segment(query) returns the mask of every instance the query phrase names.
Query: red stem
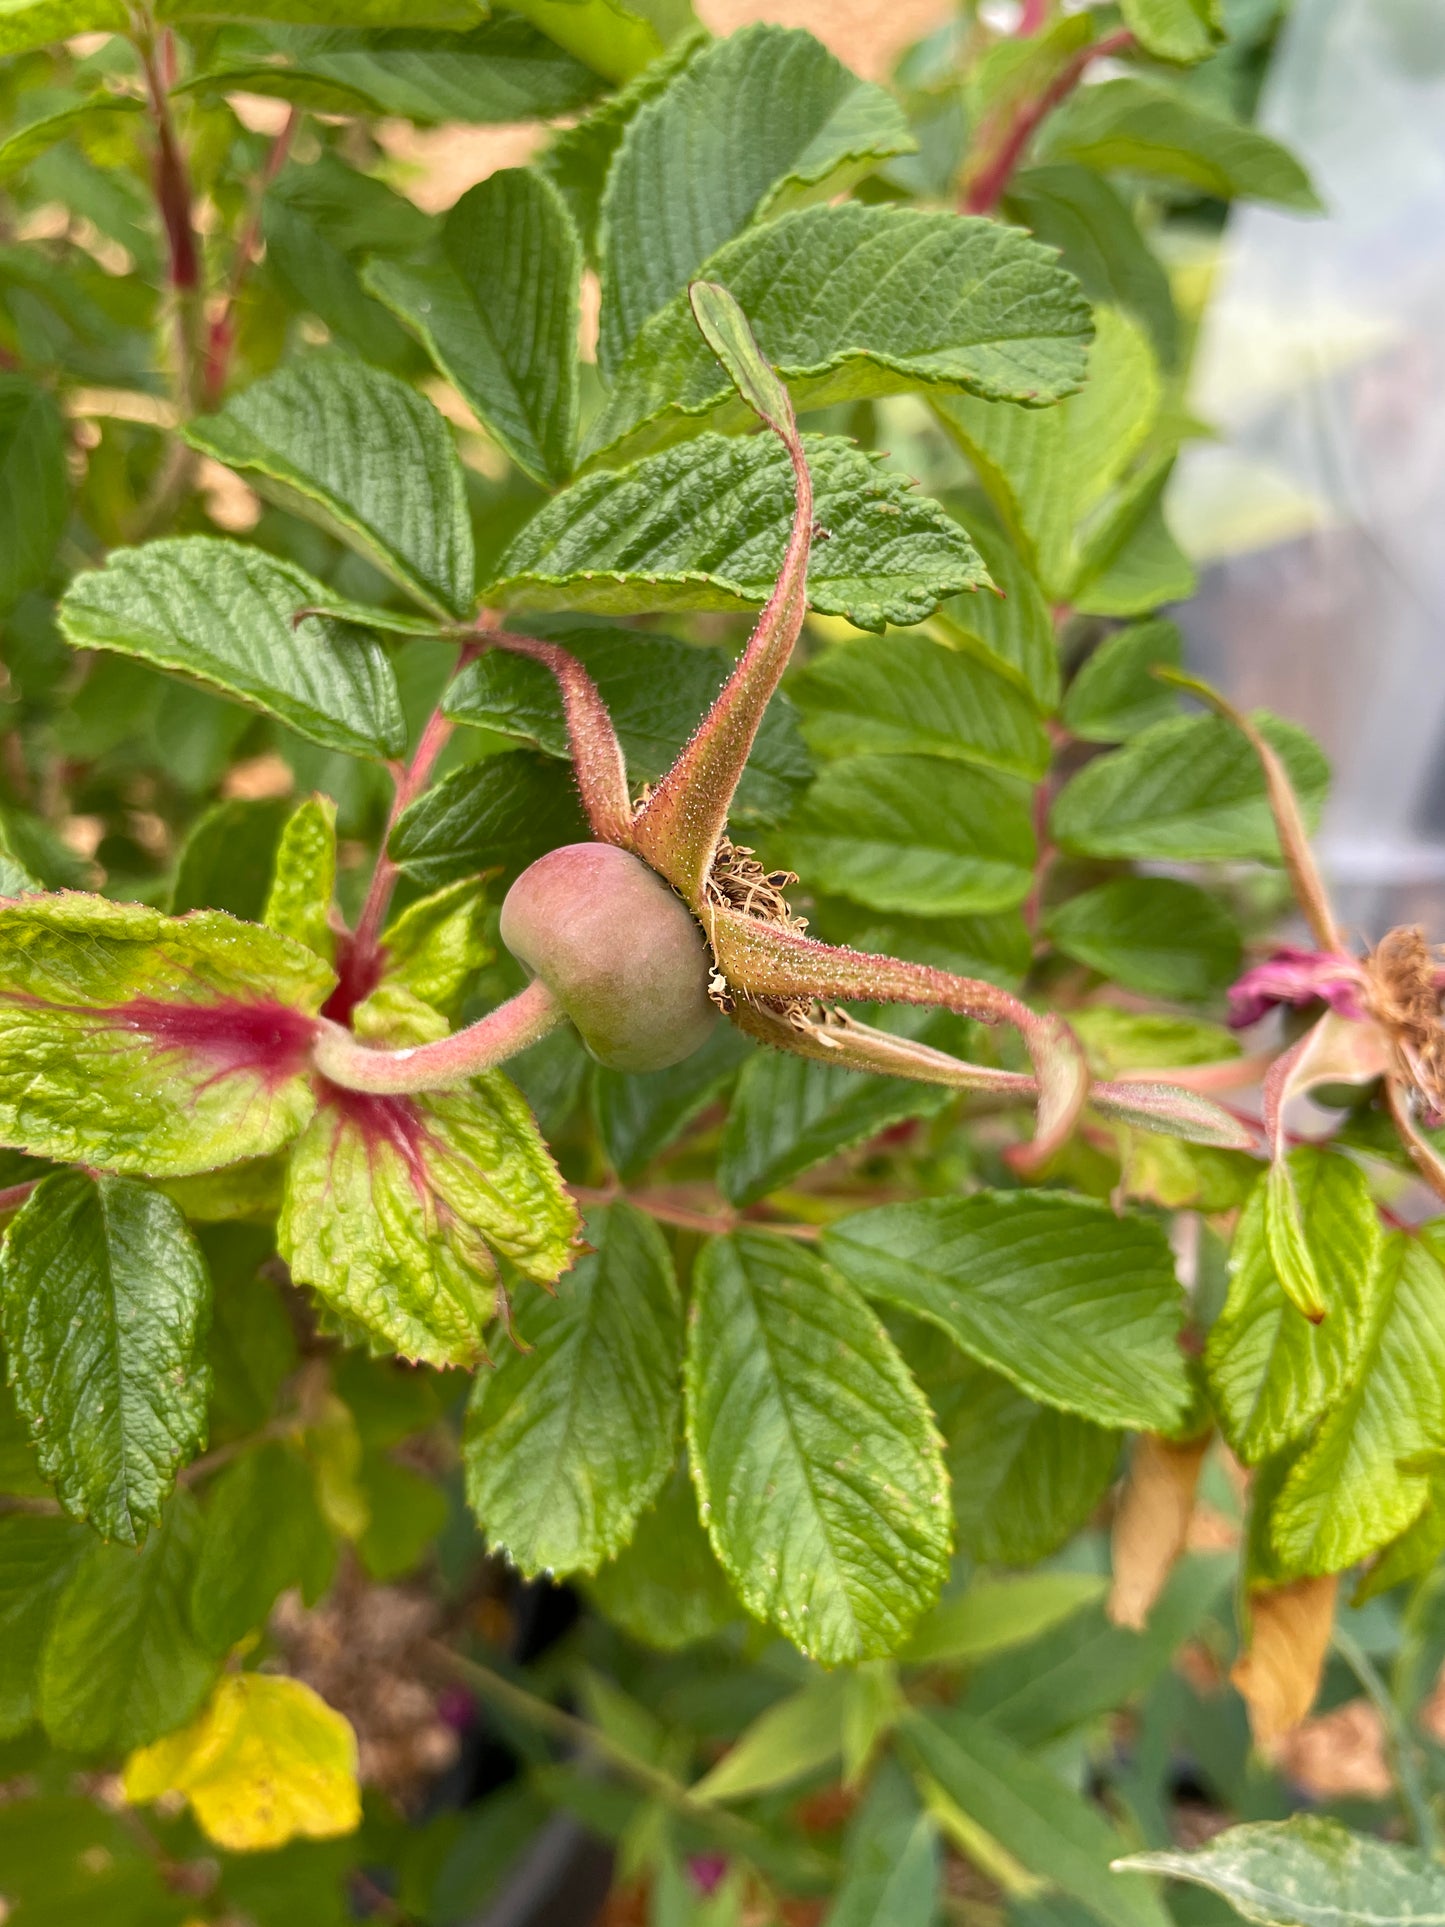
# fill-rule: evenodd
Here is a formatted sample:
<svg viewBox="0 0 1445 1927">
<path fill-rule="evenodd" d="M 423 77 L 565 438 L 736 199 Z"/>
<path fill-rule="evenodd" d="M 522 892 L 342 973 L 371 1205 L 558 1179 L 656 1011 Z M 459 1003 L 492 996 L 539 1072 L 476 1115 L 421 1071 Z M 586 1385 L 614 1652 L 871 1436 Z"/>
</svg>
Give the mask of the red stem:
<svg viewBox="0 0 1445 1927">
<path fill-rule="evenodd" d="M 221 308 L 211 321 L 207 333 L 202 389 L 202 406 L 208 410 L 216 408 L 224 391 L 235 341 L 235 315 L 241 294 L 259 252 L 265 195 L 287 160 L 302 112 L 294 106 L 272 143 L 258 179 L 246 222 L 238 239 L 227 291 Z"/>
<path fill-rule="evenodd" d="M 990 214 L 1001 200 L 1028 145 L 1042 122 L 1073 92 L 1092 62 L 1124 51 L 1133 44 L 1133 34 L 1122 28 L 1074 54 L 1040 96 L 1020 104 L 992 155 L 964 186 L 963 211 L 970 214 Z"/>
<path fill-rule="evenodd" d="M 1050 0 L 1023 0 L 1020 17 L 1015 30 L 1015 37 L 1021 38 L 1031 37 L 1041 31 L 1047 22 Z"/>
<path fill-rule="evenodd" d="M 0 1191 L 0 1216 L 17 1209 L 24 1204 L 41 1180 L 37 1178 L 19 1183 Z"/>
<path fill-rule="evenodd" d="M 409 762 L 391 764 L 395 793 L 355 932 L 343 939 L 337 961 L 338 983 L 324 1007 L 323 1016 L 342 1022 L 349 1020 L 352 1010 L 375 986 L 379 976 L 380 938 L 400 869 L 389 856 L 388 843 L 403 813 L 425 788 L 454 727 L 438 705 L 423 728 Z M 474 658 L 485 644 L 470 640 L 459 651 L 454 674 Z"/>
</svg>

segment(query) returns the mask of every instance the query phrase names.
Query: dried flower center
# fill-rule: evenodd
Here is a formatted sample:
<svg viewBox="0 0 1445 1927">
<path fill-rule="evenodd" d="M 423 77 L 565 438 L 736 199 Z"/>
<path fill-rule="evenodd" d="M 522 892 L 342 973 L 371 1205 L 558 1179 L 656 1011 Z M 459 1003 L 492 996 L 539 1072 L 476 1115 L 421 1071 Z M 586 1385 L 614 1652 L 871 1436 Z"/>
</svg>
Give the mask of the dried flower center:
<svg viewBox="0 0 1445 1927">
<path fill-rule="evenodd" d="M 1365 961 L 1368 1003 L 1372 1016 L 1388 1033 L 1408 1078 L 1432 1113 L 1445 1116 L 1445 1025 L 1441 1021 L 1439 961 L 1418 926 L 1403 926 L 1389 932 Z"/>
<path fill-rule="evenodd" d="M 786 889 L 798 881 L 796 874 L 785 870 L 767 871 L 749 847 L 735 845 L 725 834 L 719 841 L 706 884 L 707 904 L 732 909 L 763 922 L 798 932 L 806 931 L 807 921 L 792 912 L 786 898 Z M 806 999 L 758 999 L 800 1028 L 806 1027 L 810 1007 Z M 708 993 L 724 1012 L 733 1010 L 736 997 L 720 971 L 714 970 Z"/>
</svg>

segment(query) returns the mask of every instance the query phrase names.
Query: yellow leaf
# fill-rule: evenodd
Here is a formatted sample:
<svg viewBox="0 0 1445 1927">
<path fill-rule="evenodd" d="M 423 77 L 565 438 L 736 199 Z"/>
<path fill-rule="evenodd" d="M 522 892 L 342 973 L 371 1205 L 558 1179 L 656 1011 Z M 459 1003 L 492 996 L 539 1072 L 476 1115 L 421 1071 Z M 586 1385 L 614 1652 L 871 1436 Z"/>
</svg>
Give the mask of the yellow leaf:
<svg viewBox="0 0 1445 1927">
<path fill-rule="evenodd" d="M 223 1677 L 203 1712 L 191 1725 L 131 1754 L 124 1769 L 124 1791 L 133 1805 L 152 1801 L 166 1793 L 181 1793 L 189 1800 L 201 1829 L 217 1844 L 233 1852 L 274 1848 L 296 1837 L 329 1838 L 353 1831 L 361 1821 L 356 1738 L 348 1722 L 306 1686 L 294 1679 L 251 1673 Z"/>
</svg>

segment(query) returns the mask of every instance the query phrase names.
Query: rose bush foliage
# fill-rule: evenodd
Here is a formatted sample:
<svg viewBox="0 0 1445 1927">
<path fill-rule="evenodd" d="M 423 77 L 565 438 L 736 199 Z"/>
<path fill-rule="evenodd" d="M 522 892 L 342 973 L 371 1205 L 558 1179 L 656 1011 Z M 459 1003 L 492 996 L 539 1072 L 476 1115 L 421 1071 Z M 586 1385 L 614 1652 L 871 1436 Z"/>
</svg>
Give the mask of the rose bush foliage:
<svg viewBox="0 0 1445 1927">
<path fill-rule="evenodd" d="M 884 1923 L 1440 1918 L 1439 1759 L 1417 1724 L 1440 1662 L 1445 1328 L 1440 980 L 1424 936 L 1397 930 L 1356 956 L 1309 855 L 1328 770 L 1304 731 L 1191 683 L 1168 608 L 1194 585 L 1161 504 L 1182 441 L 1191 325 L 1164 264 L 1204 255 L 1231 200 L 1315 209 L 1308 176 L 1251 121 L 1278 8 L 1187 0 L 965 16 L 906 54 L 891 85 L 860 78 L 806 30 L 757 25 L 715 40 L 671 0 L 121 6 L 118 0 L 21 0 L 0 15 L 0 190 L 0 747 L 0 1898 L 17 1923 L 475 1919 L 557 1811 L 615 1844 L 616 1919 Z M 1384 1722 L 1407 1850 L 1390 1807 L 1295 1819 L 1281 1735 L 1362 1690 Z M 433 127 L 526 123 L 533 151 L 433 213 L 409 153 Z M 460 1753 L 506 1743 L 507 1784 L 421 1792 Z M 1181 1789 L 1237 1822 L 1198 1854 L 1179 1848 Z M 377 1710 L 385 1671 L 425 1744 Z M 1311 1091 L 1329 1108 L 1304 1140 L 1292 1101 Z M 1312 943 L 1274 941 L 1292 895 Z"/>
</svg>

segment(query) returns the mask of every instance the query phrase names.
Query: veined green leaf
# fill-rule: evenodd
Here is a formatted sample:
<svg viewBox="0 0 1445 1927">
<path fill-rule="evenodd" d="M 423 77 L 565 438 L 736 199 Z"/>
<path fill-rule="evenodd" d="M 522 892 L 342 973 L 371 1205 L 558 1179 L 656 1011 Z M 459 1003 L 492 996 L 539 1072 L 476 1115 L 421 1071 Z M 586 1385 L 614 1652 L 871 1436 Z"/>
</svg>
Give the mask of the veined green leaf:
<svg viewBox="0 0 1445 1927">
<path fill-rule="evenodd" d="M 1092 302 L 1126 310 L 1146 328 L 1160 363 L 1170 368 L 1176 360 L 1178 325 L 1168 273 L 1143 236 L 1128 204 L 1107 179 L 1086 166 L 1065 162 L 1024 168 L 1011 176 L 1004 202 L 1005 209 L 1042 243 L 1061 250 L 1061 264 L 1075 275 Z"/>
<path fill-rule="evenodd" d="M 963 1814 L 1024 1866 L 1082 1902 L 1095 1918 L 1111 1927 L 1166 1927 L 1169 1918 L 1148 1882 L 1113 1876 L 1109 1870 L 1121 1839 L 1096 1808 L 1063 1784 L 1044 1764 L 1030 1757 L 985 1723 L 953 1713 L 932 1717 L 914 1713 L 907 1720 L 900 1736 L 906 1757 L 935 1781 Z"/>
<path fill-rule="evenodd" d="M 894 1651 L 943 1584 L 949 1540 L 944 1469 L 927 1406 L 881 1327 L 851 1287 L 829 1276 L 813 1254 L 779 1238 L 749 1231 L 709 1243 L 698 1264 L 686 1372 L 690 1453 L 712 1545 L 750 1611 L 778 1626 L 806 1653 L 829 1665 Z"/>
<path fill-rule="evenodd" d="M 199 1708 L 216 1674 L 217 1662 L 199 1645 L 188 1614 L 199 1536 L 196 1502 L 183 1491 L 172 1498 L 161 1525 L 138 1552 L 124 1546 L 93 1543 L 77 1562 L 55 1607 L 41 1662 L 39 1708 L 44 1727 L 56 1745 L 70 1752 L 115 1754 L 146 1743 L 184 1723 Z"/>
<path fill-rule="evenodd" d="M 1117 168 L 1178 182 L 1221 199 L 1253 199 L 1307 212 L 1319 211 L 1321 204 L 1305 171 L 1290 152 L 1268 136 L 1163 86 L 1130 75 L 1077 90 L 1064 110 L 1049 123 L 1049 156 L 1073 159 L 1106 172 Z"/>
<path fill-rule="evenodd" d="M 1156 723 L 1172 719 L 1177 714 L 1178 692 L 1164 685 L 1151 673 L 1156 666 L 1181 669 L 1184 645 L 1176 624 L 1160 620 L 1134 624 L 1105 639 L 1091 654 L 1069 687 L 1061 712 L 1061 719 L 1072 734 L 1088 741 L 1117 743 Z"/>
<path fill-rule="evenodd" d="M 91 1522 L 102 1537 L 135 1546 L 158 1520 L 179 1468 L 205 1446 L 209 1376 L 205 1353 L 211 1286 L 205 1262 L 177 1206 L 159 1192 L 128 1179 L 68 1172 L 42 1180 L 9 1229 L 0 1260 L 0 1310 L 11 1384 L 32 1433 L 42 1469 L 68 1513 Z"/>
<path fill-rule="evenodd" d="M 1171 1431 L 1184 1420 L 1191 1396 L 1178 1340 L 1184 1308 L 1167 1243 L 1158 1225 L 1141 1218 L 1117 1217 L 1104 1206 L 1050 1193 L 980 1193 L 975 1196 L 878 1207 L 845 1218 L 824 1232 L 824 1255 L 866 1295 L 935 1324 L 972 1356 L 1009 1379 L 1030 1396 L 1106 1425 Z"/>
<path fill-rule="evenodd" d="M 404 1356 L 440 1366 L 473 1364 L 484 1355 L 483 1328 L 493 1312 L 496 1278 L 492 1248 L 506 1256 L 530 1279 L 551 1283 L 571 1262 L 576 1215 L 525 1102 L 506 1078 L 493 1071 L 461 1088 L 416 1098 L 333 1093 L 292 1150 L 278 1234 L 279 1248 L 297 1282 L 310 1286 L 341 1319 Z"/>
<path fill-rule="evenodd" d="M 929 1086 L 810 1061 L 783 1051 L 764 1051 L 750 1057 L 730 1103 L 718 1160 L 718 1182 L 725 1195 L 739 1207 L 755 1201 L 819 1162 L 868 1139 L 906 1118 L 934 1115 L 951 1100 L 946 1087 Z M 947 1048 L 961 1027 L 948 1013 L 861 1009 L 854 1014 L 887 1029 Z"/>
<path fill-rule="evenodd" d="M 1048 909 L 1043 920 L 1044 933 L 1060 951 L 1088 965 L 1119 985 L 1151 995 L 1183 1001 L 1202 1001 L 1218 995 L 1240 974 L 1241 940 L 1238 926 L 1219 900 L 1196 886 L 1168 877 L 1119 877 Z"/>
<path fill-rule="evenodd" d="M 210 806 L 193 822 L 178 856 L 169 907 L 176 917 L 197 909 L 223 910 L 247 922 L 262 922 L 283 832 L 294 810 L 289 797 L 247 798 L 227 797 Z"/>
<path fill-rule="evenodd" d="M 464 1451 L 468 1498 L 492 1547 L 505 1552 L 525 1575 L 593 1573 L 630 1540 L 639 1518 L 664 1484 L 676 1458 L 683 1321 L 670 1255 L 654 1223 L 623 1203 L 590 1214 L 585 1231 L 595 1248 L 560 1281 L 555 1298 L 533 1293 L 516 1307 L 517 1332 L 528 1349 L 510 1348 L 494 1370 L 479 1377 L 468 1414 Z"/>
<path fill-rule="evenodd" d="M 1003 224 L 949 214 L 849 203 L 799 210 L 743 233 L 705 261 L 698 273 L 732 293 L 799 409 L 916 389 L 979 394 L 994 400 L 1042 404 L 1074 391 L 1083 380 L 1091 314 L 1076 284 L 1047 250 Z M 693 434 L 700 427 L 734 430 L 752 422 L 700 333 L 681 292 L 642 328 L 617 374 L 609 402 L 588 437 L 587 456 L 640 453 Z"/>
<path fill-rule="evenodd" d="M 845 1841 L 841 1877 L 824 1927 L 933 1927 L 938 1917 L 942 1868 L 937 1829 L 896 1763 L 888 1759 L 876 1775 L 865 1801 L 851 1821 Z"/>
<path fill-rule="evenodd" d="M 495 867 L 517 872 L 546 851 L 583 838 L 587 833 L 571 777 L 557 764 L 526 753 L 508 753 L 462 767 L 427 791 L 405 812 L 393 832 L 388 848 L 396 863 L 426 889 L 435 889 Z"/>
<path fill-rule="evenodd" d="M 815 657 L 790 686 L 804 716 L 804 731 L 810 745 L 827 754 L 922 754 L 979 765 L 1037 781 L 1049 764 L 1049 745 L 1034 702 L 1010 679 L 995 672 L 982 658 L 944 647 L 920 635 L 863 641 L 836 646 Z"/>
<path fill-rule="evenodd" d="M 1046 712 L 1057 708 L 1060 679 L 1056 641 L 1051 613 L 1037 582 L 1008 536 L 996 525 L 981 496 L 958 504 L 998 594 L 979 593 L 957 596 L 942 604 L 932 622 L 953 645 L 980 651 L 989 662 L 1004 669 Z"/>
<path fill-rule="evenodd" d="M 69 493 L 63 419 L 52 396 L 25 375 L 0 369 L 0 609 L 8 608 L 18 596 L 44 580 L 65 525 Z M 0 45 L 3 49 L 4 20 L 0 17 Z"/>
<path fill-rule="evenodd" d="M 192 446 L 254 480 L 262 492 L 311 519 L 378 564 L 430 610 L 444 617 L 470 617 L 475 595 L 473 542 L 461 464 L 445 422 L 434 406 L 408 385 L 337 350 L 304 355 L 229 400 L 219 413 L 193 420 L 183 432 Z"/>
<path fill-rule="evenodd" d="M 345 166 L 334 152 L 324 149 L 318 162 L 304 166 L 294 163 L 285 168 L 262 200 L 266 274 L 295 309 L 316 315 L 335 339 L 352 347 L 369 362 L 401 372 L 415 361 L 415 350 L 404 329 L 383 306 L 364 291 L 359 266 L 372 253 L 408 255 L 425 244 L 429 229 L 425 215 L 374 178 Z M 247 74 L 248 85 L 267 84 L 259 75 Z"/>
<path fill-rule="evenodd" d="M 1445 1919 L 1445 1873 L 1422 1852 L 1349 1831 L 1335 1819 L 1298 1813 L 1285 1821 L 1247 1823 L 1224 1830 L 1195 1852 L 1160 1851 L 1133 1855 L 1115 1863 L 1119 1868 L 1161 1874 L 1202 1886 L 1223 1897 L 1239 1915 L 1264 1927 L 1350 1927 L 1365 1922 L 1372 1927 L 1438 1927 Z"/>
<path fill-rule="evenodd" d="M 210 1651 L 221 1655 L 264 1625 L 278 1596 L 296 1586 L 311 1603 L 324 1591 L 335 1565 L 335 1540 L 317 1499 L 315 1478 L 302 1456 L 291 1444 L 272 1439 L 244 1453 L 218 1474 L 208 1489 L 190 1603 L 191 1618 L 198 1637 Z"/>
<path fill-rule="evenodd" d="M 1110 1623 L 1104 1602 L 1085 1606 L 1041 1635 L 1028 1647 L 1014 1647 L 978 1664 L 968 1684 L 964 1709 L 1024 1748 L 1039 1748 L 1068 1733 L 1077 1733 L 1147 1691 L 1169 1671 L 1182 1644 L 1198 1636 L 1208 1620 L 1228 1618 L 1230 1586 L 1238 1574 L 1236 1555 L 1186 1553 L 1174 1566 L 1142 1632 Z"/>
<path fill-rule="evenodd" d="M 1050 816 L 1053 835 L 1063 848 L 1083 854 L 1121 858 L 1220 861 L 1244 859 L 1279 860 L 1278 836 L 1268 806 L 1263 772 L 1255 752 L 1231 722 L 1218 716 L 1187 716 L 1151 726 L 1118 750 L 1094 760 L 1064 786 Z M 1256 711 L 1256 721 L 1285 764 L 1309 825 L 1316 823 L 1328 783 L 1328 767 L 1313 740 L 1299 727 Z"/>
<path fill-rule="evenodd" d="M 805 32 L 760 25 L 744 29 L 698 54 L 662 93 L 642 103 L 630 120 L 608 177 L 601 213 L 602 305 L 599 361 L 611 376 L 644 323 L 678 293 L 717 250 L 764 213 L 827 197 L 881 160 L 915 145 L 899 106 L 880 88 L 851 75 L 818 41 Z M 673 189 L 685 177 L 694 187 L 680 200 Z"/>
<path fill-rule="evenodd" d="M 78 574 L 63 597 L 57 616 L 62 631 L 76 647 L 109 649 L 197 680 L 268 713 L 324 747 L 379 757 L 397 756 L 406 748 L 405 727 L 391 665 L 377 640 L 347 624 L 317 617 L 296 623 L 300 610 L 327 605 L 327 590 L 303 571 L 249 546 L 206 537 L 178 537 L 112 552 L 103 568 Z"/>
<path fill-rule="evenodd" d="M 476 878 L 466 878 L 413 902 L 388 924 L 383 934 L 383 984 L 400 986 L 448 1015 L 471 982 L 494 955 L 486 933 L 486 889 Z"/>
<path fill-rule="evenodd" d="M 749 1043 L 734 1026 L 718 1025 L 701 1048 L 675 1066 L 656 1072 L 626 1074 L 598 1067 L 592 1084 L 598 1129 L 609 1160 L 625 1183 L 637 1177 L 737 1075 L 750 1053 Z"/>
<path fill-rule="evenodd" d="M 271 885 L 262 921 L 269 927 L 302 944 L 330 964 L 334 957 L 335 937 L 329 920 L 335 891 L 336 863 L 336 807 L 330 798 L 317 795 L 304 800 L 286 820 L 277 849 Z"/>
<path fill-rule="evenodd" d="M 182 1175 L 266 1154 L 288 1141 L 310 1117 L 313 1103 L 307 1078 L 312 1018 L 335 980 L 323 961 L 276 933 L 207 910 L 174 920 L 147 908 L 67 892 L 0 904 L 0 1139 L 43 1156 L 154 1175 Z"/>
<path fill-rule="evenodd" d="M 616 727 L 634 790 L 663 776 L 696 728 L 731 671 L 734 658 L 725 650 L 633 630 L 567 626 L 558 620 L 539 623 L 538 632 L 569 650 L 592 675 Z M 538 746 L 547 755 L 570 761 L 570 750 L 557 681 L 543 663 L 502 650 L 490 650 L 464 669 L 447 690 L 443 706 L 448 717 Z M 732 818 L 774 821 L 785 816 L 812 773 L 792 702 L 780 692 L 769 704 L 734 800 Z"/>
<path fill-rule="evenodd" d="M 923 756 L 855 757 L 826 766 L 787 826 L 787 851 L 812 887 L 832 891 L 879 910 L 926 916 L 999 911 L 1021 903 L 1029 892 L 1035 853 L 1034 835 L 1023 790 L 986 772 Z"/>
<path fill-rule="evenodd" d="M 1159 414 L 1164 394 L 1158 369 L 1142 327 L 1115 309 L 1096 310 L 1096 334 L 1083 389 L 1051 409 L 1031 410 L 967 395 L 936 399 L 934 406 L 942 425 L 968 456 L 999 515 L 1020 546 L 1050 601 L 1071 600 L 1090 563 L 1089 540 L 1136 461 L 1142 456 Z"/>
<path fill-rule="evenodd" d="M 735 609 L 762 605 L 771 593 L 786 547 L 794 509 L 794 480 L 788 453 L 772 435 L 741 438 L 706 435 L 615 472 L 595 472 L 574 483 L 533 517 L 504 555 L 487 599 L 511 608 L 624 614 L 655 610 Z M 919 621 L 947 596 L 984 584 L 987 572 L 963 529 L 874 457 L 837 438 L 804 437 L 815 493 L 815 520 L 829 535 L 812 546 L 808 578 L 809 605 L 869 630 Z"/>
<path fill-rule="evenodd" d="M 1173 469 L 1180 427 L 1172 423 L 1140 466 L 1126 477 L 1108 508 L 1089 529 L 1075 583 L 1075 606 L 1080 613 L 1131 618 L 1148 615 L 1165 603 L 1185 600 L 1195 592 L 1195 569 L 1171 533 L 1164 515 L 1164 493 Z"/>
<path fill-rule="evenodd" d="M 1076 1415 L 1030 1400 L 1006 1379 L 966 1359 L 970 1393 L 951 1419 L 939 1412 L 945 1433 L 955 1523 L 960 1545 L 978 1560 L 1009 1565 L 1029 1564 L 1057 1550 L 1092 1515 L 1110 1485 L 1119 1457 L 1121 1433 Z"/>
<path fill-rule="evenodd" d="M 1120 0 L 1124 20 L 1146 52 L 1166 61 L 1188 64 L 1204 59 L 1214 52 L 1223 36 L 1219 0 Z"/>
<path fill-rule="evenodd" d="M 911 1663 L 922 1664 L 943 1660 L 976 1660 L 1027 1643 L 1090 1603 L 1100 1602 L 1108 1587 L 1103 1575 L 1063 1571 L 1021 1575 L 1005 1579 L 976 1578 L 963 1592 L 938 1604 L 918 1627 L 905 1655 Z"/>
<path fill-rule="evenodd" d="M 589 261 L 596 261 L 600 207 L 611 163 L 627 127 L 642 104 L 662 93 L 674 77 L 711 39 L 698 29 L 684 33 L 662 54 L 640 69 L 622 88 L 606 96 L 574 126 L 560 130 L 534 164 L 557 185 L 569 207 Z"/>
<path fill-rule="evenodd" d="M 411 264 L 378 260 L 363 275 L 364 284 L 417 334 L 435 362 L 519 465 L 543 484 L 559 483 L 571 473 L 578 409 L 578 293 L 582 261 L 579 241 L 561 194 L 539 171 L 511 168 L 494 174 L 460 197 L 440 225 L 437 259 Z"/>
<path fill-rule="evenodd" d="M 398 115 L 425 126 L 457 121 L 476 125 L 501 124 L 573 113 L 589 104 L 600 90 L 598 77 L 530 23 L 509 11 L 474 25 L 475 11 L 469 12 L 464 31 L 438 31 L 403 20 L 389 30 L 356 30 L 354 11 L 338 2 L 331 9 L 340 24 L 328 29 L 293 28 L 272 34 L 269 41 L 288 57 L 286 66 L 237 59 L 203 72 L 186 85 L 190 91 L 252 91 L 280 96 L 325 111 L 329 99 L 339 111 Z"/>
<path fill-rule="evenodd" d="M 83 1527 L 58 1519 L 16 1513 L 0 1517 L 0 1739 L 7 1739 L 24 1730 L 35 1717 L 41 1656 L 57 1601 L 80 1557 L 95 1544 L 93 1535 Z"/>
<path fill-rule="evenodd" d="M 813 1774 L 841 1757 L 848 1693 L 854 1675 L 826 1673 L 768 1708 L 741 1733 L 719 1762 L 689 1789 L 693 1798 L 721 1801 L 747 1797 L 784 1786 Z"/>
<path fill-rule="evenodd" d="M 1429 1500 L 1431 1460 L 1445 1444 L 1445 1270 L 1425 1245 L 1396 1233 L 1384 1242 L 1370 1323 L 1355 1381 L 1347 1393 L 1328 1407 L 1318 1432 L 1293 1465 L 1271 1515 L 1274 1547 L 1291 1573 L 1341 1572 L 1407 1530 Z"/>
<path fill-rule="evenodd" d="M 1204 1358 L 1209 1385 L 1225 1438 L 1245 1463 L 1256 1464 L 1301 1437 L 1317 1418 L 1340 1405 L 1359 1371 L 1382 1284 L 1378 1221 L 1363 1174 L 1346 1159 L 1304 1146 L 1289 1156 L 1305 1236 L 1322 1289 L 1327 1316 L 1315 1326 L 1288 1300 L 1271 1257 L 1266 1222 L 1267 1175 L 1261 1175 L 1240 1219 L 1231 1250 L 1231 1278 L 1227 1303 L 1211 1331 Z"/>
<path fill-rule="evenodd" d="M 655 1504 L 641 1516 L 630 1543 L 591 1579 L 586 1589 L 604 1614 L 635 1640 L 664 1651 L 674 1651 L 707 1638 L 738 1618 L 740 1609 L 699 1520 L 696 1496 L 685 1463 L 677 1464 Z"/>
</svg>

